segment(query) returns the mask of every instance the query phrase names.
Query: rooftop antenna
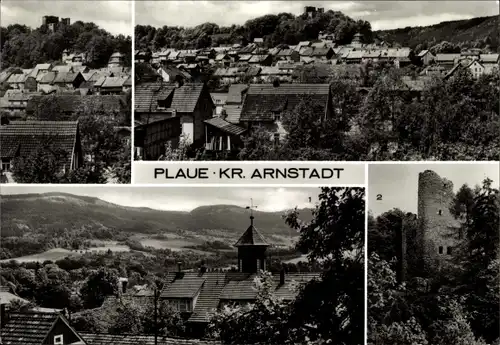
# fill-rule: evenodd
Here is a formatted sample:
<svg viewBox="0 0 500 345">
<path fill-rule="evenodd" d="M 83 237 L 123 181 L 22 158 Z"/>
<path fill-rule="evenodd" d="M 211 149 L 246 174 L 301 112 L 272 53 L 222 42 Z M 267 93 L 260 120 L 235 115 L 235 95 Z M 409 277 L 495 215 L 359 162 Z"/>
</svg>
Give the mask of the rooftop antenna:
<svg viewBox="0 0 500 345">
<path fill-rule="evenodd" d="M 258 207 L 253 204 L 253 200 L 251 197 L 250 201 L 251 200 L 250 206 L 246 206 L 246 209 L 250 209 L 251 216 L 250 214 L 251 225 L 253 226 L 253 220 L 254 218 L 253 213 L 253 209 L 255 209 Z"/>
</svg>

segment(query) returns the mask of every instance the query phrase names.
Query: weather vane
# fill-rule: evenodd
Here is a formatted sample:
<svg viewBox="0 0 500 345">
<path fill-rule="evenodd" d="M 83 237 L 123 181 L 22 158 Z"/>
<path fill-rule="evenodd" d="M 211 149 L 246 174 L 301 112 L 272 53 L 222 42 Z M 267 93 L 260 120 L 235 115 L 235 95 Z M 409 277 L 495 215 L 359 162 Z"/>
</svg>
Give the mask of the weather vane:
<svg viewBox="0 0 500 345">
<path fill-rule="evenodd" d="M 251 200 L 250 198 L 251 202 L 250 206 L 247 206 L 246 209 L 250 209 L 251 214 L 250 219 L 253 220 L 254 218 L 253 213 L 253 209 L 256 209 L 257 207 L 258 206 L 254 206 L 252 197 Z"/>
</svg>

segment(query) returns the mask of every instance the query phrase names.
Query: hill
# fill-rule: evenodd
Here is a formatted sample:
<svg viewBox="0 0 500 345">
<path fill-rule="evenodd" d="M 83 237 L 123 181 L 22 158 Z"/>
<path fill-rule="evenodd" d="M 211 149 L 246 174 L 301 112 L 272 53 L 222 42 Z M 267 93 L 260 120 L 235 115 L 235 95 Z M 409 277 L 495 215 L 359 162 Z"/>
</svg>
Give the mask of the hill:
<svg viewBox="0 0 500 345">
<path fill-rule="evenodd" d="M 443 41 L 447 41 L 456 45 L 469 47 L 484 48 L 489 45 L 492 50 L 499 50 L 499 16 L 480 17 L 464 20 L 442 22 L 434 25 L 419 27 L 408 27 L 390 30 L 375 31 L 374 35 L 388 42 L 395 43 L 415 49 L 418 45 L 422 45 L 422 49 L 426 49 Z"/>
<path fill-rule="evenodd" d="M 231 205 L 219 205 L 198 207 L 190 212 L 165 211 L 142 208 L 126 207 L 107 202 L 97 198 L 60 193 L 4 195 L 1 200 L 1 210 L 2 236 L 21 236 L 31 233 L 53 234 L 61 236 L 65 233 L 83 230 L 88 230 L 93 233 L 112 231 L 120 231 L 132 234 L 154 234 L 163 233 L 182 234 L 189 231 L 199 234 L 213 234 L 213 230 L 224 232 L 227 237 L 234 237 L 239 235 L 245 230 L 249 223 L 249 213 L 246 209 Z M 255 211 L 255 224 L 263 234 L 289 236 L 291 231 L 282 219 L 283 212 L 267 212 Z M 310 210 L 302 210 L 301 215 L 307 222 L 312 217 Z"/>
</svg>

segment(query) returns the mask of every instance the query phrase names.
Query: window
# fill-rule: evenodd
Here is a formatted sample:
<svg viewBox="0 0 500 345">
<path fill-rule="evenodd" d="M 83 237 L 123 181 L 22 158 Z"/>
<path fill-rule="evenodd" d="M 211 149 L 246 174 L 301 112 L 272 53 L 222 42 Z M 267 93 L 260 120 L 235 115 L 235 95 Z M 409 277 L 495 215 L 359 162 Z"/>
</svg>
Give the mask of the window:
<svg viewBox="0 0 500 345">
<path fill-rule="evenodd" d="M 261 270 L 260 269 L 260 259 L 257 259 L 257 271 Z"/>
<path fill-rule="evenodd" d="M 64 343 L 63 339 L 63 335 L 56 335 L 58 336 L 54 336 L 54 345 L 63 345 Z"/>
<path fill-rule="evenodd" d="M 4 162 L 3 160 L 2 163 L 2 171 L 10 171 L 11 168 L 10 161 Z"/>
<path fill-rule="evenodd" d="M 274 121 L 280 121 L 280 114 L 275 113 L 274 116 Z"/>
<path fill-rule="evenodd" d="M 179 310 L 180 312 L 184 312 L 189 311 L 189 301 L 185 300 L 180 300 L 179 303 Z"/>
<path fill-rule="evenodd" d="M 439 254 L 443 254 L 443 246 L 439 246 L 439 250 L 438 248 L 439 251 Z"/>
<path fill-rule="evenodd" d="M 447 255 L 452 255 L 452 247 L 447 247 Z"/>
<path fill-rule="evenodd" d="M 440 210 L 442 209 L 438 210 L 438 214 L 441 215 L 442 215 L 442 210 Z"/>
</svg>

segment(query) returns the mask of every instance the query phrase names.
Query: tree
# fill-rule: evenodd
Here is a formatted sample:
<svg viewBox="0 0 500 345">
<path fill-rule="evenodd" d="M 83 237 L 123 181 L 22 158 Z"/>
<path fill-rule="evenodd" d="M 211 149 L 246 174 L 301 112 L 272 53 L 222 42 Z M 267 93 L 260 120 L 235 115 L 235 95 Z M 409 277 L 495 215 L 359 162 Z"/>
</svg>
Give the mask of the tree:
<svg viewBox="0 0 500 345">
<path fill-rule="evenodd" d="M 85 282 L 80 291 L 85 308 L 93 308 L 100 307 L 104 301 L 105 297 L 110 295 L 114 295 L 117 293 L 118 277 L 116 270 L 109 270 L 105 268 L 102 268 L 97 271 L 92 273 Z"/>
<path fill-rule="evenodd" d="M 243 138 L 243 147 L 239 153 L 237 157 L 241 160 L 273 160 L 277 155 L 277 149 L 275 144 L 271 140 L 272 136 L 271 132 L 263 128 L 254 128 L 251 133 Z"/>
<path fill-rule="evenodd" d="M 55 137 L 42 139 L 41 145 L 31 152 L 25 157 L 16 157 L 13 162 L 12 172 L 14 180 L 18 183 L 58 183 L 64 175 L 62 168 L 63 163 L 67 156 L 66 152 L 58 148 L 54 145 Z"/>
</svg>

